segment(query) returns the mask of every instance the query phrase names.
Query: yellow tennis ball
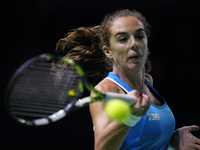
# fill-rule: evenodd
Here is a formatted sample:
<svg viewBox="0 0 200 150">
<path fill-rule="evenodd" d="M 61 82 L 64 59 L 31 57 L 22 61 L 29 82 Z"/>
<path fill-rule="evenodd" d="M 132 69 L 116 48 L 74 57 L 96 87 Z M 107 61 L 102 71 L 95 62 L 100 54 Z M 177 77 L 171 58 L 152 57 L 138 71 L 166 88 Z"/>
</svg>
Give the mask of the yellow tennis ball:
<svg viewBox="0 0 200 150">
<path fill-rule="evenodd" d="M 72 89 L 68 91 L 68 96 L 75 96 L 76 93 L 75 90 Z"/>
<path fill-rule="evenodd" d="M 130 106 L 124 101 L 123 101 L 119 99 L 113 99 L 109 101 L 105 104 L 105 111 L 110 118 L 111 119 L 116 121 L 120 123 L 122 123 L 124 121 L 128 120 L 130 116 L 131 110 Z"/>
<path fill-rule="evenodd" d="M 51 60 L 51 56 L 49 55 L 47 56 L 46 57 L 47 62 L 48 61 Z"/>
</svg>

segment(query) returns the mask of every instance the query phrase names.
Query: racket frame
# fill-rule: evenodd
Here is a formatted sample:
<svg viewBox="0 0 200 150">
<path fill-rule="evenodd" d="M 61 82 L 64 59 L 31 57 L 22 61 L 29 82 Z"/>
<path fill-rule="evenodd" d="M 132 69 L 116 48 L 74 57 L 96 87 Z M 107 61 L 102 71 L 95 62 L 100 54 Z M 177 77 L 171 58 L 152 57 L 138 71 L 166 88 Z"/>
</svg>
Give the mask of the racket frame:
<svg viewBox="0 0 200 150">
<path fill-rule="evenodd" d="M 137 98 L 133 96 L 129 95 L 122 94 L 109 92 L 102 93 L 94 89 L 93 85 L 89 83 L 83 72 L 82 68 L 71 59 L 67 58 L 68 57 L 63 57 L 50 54 L 42 54 L 40 55 L 32 58 L 28 60 L 19 67 L 15 72 L 10 80 L 8 85 L 7 88 L 5 96 L 5 106 L 8 111 L 9 114 L 17 121 L 23 124 L 33 126 L 37 126 L 46 125 L 59 120 L 75 110 L 88 105 L 88 104 L 93 102 L 102 101 L 106 102 L 113 98 L 117 98 L 125 100 L 129 105 L 130 105 L 134 104 Z M 51 60 L 60 60 L 67 64 L 72 65 L 70 66 L 74 67 L 78 74 L 81 78 L 81 82 L 79 86 L 80 91 L 79 95 L 80 97 L 84 90 L 84 86 L 89 91 L 93 92 L 96 96 L 94 97 L 87 97 L 80 99 L 75 98 L 65 107 L 64 108 L 45 118 L 40 118 L 33 120 L 29 120 L 17 117 L 12 114 L 9 108 L 9 104 L 7 99 L 12 88 L 11 89 L 12 85 L 17 81 L 15 79 L 22 74 L 23 70 L 24 71 L 37 60 L 42 60 L 46 61 L 48 56 L 50 56 Z"/>
</svg>

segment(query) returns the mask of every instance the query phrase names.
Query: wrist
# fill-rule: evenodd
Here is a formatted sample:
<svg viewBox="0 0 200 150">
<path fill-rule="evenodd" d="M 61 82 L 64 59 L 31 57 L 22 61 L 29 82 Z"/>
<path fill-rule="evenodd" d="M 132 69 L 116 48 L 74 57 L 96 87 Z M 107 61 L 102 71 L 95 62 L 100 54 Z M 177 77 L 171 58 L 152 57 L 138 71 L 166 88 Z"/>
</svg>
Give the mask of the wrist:
<svg viewBox="0 0 200 150">
<path fill-rule="evenodd" d="M 132 126 L 131 127 L 136 125 L 137 121 L 138 123 L 142 117 L 131 115 L 133 114 L 130 114 L 129 119 L 125 121 L 123 121 L 123 125 L 124 124 L 128 126 Z"/>
</svg>

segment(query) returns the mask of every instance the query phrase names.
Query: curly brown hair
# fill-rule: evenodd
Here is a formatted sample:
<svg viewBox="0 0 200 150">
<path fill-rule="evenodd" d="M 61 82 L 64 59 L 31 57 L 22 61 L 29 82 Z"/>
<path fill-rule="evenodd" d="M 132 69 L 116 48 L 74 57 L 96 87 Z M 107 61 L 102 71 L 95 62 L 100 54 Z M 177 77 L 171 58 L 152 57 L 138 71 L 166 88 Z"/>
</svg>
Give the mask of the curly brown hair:
<svg viewBox="0 0 200 150">
<path fill-rule="evenodd" d="M 71 30 L 70 32 L 66 34 L 64 38 L 60 39 L 56 44 L 56 51 L 60 51 L 62 50 L 67 51 L 67 53 L 66 57 L 73 59 L 74 61 L 80 65 L 85 73 L 86 76 L 91 78 L 91 80 L 95 86 L 98 82 L 99 82 L 104 78 L 105 78 L 110 71 L 112 71 L 112 63 L 110 59 L 106 57 L 105 53 L 103 51 L 99 46 L 100 40 L 99 36 L 99 32 L 100 26 L 96 26 L 91 28 L 87 27 L 82 27 L 75 29 Z"/>
<path fill-rule="evenodd" d="M 82 27 L 75 29 L 72 30 L 66 34 L 64 38 L 60 39 L 56 44 L 56 51 L 60 51 L 62 50 L 67 51 L 67 53 L 66 57 L 73 59 L 76 62 L 81 66 L 85 73 L 87 77 L 91 77 L 92 80 L 94 85 L 95 85 L 99 82 L 104 78 L 105 78 L 110 71 L 112 71 L 112 63 L 111 59 L 107 58 L 102 48 L 105 44 L 105 46 L 109 46 L 109 41 L 110 35 L 109 30 L 112 25 L 112 23 L 115 19 L 126 16 L 131 16 L 135 17 L 140 21 L 143 23 L 146 34 L 147 34 L 148 37 L 150 33 L 149 30 L 150 25 L 149 25 L 144 17 L 138 12 L 134 10 L 132 11 L 125 9 L 127 10 L 120 10 L 115 12 L 115 13 L 105 16 L 103 21 L 100 26 L 90 27 Z M 147 73 L 149 72 L 151 68 L 151 64 L 148 58 L 145 64 L 145 72 Z"/>
</svg>

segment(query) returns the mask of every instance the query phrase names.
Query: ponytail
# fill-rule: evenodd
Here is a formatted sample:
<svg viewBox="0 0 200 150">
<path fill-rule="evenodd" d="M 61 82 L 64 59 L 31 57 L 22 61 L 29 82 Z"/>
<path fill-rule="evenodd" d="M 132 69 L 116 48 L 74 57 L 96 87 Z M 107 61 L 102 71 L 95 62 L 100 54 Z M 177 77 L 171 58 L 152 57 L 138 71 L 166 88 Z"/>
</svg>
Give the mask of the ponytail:
<svg viewBox="0 0 200 150">
<path fill-rule="evenodd" d="M 66 34 L 66 36 L 58 41 L 56 44 L 56 51 L 64 51 L 68 53 L 65 57 L 72 59 L 81 66 L 86 75 L 86 76 L 91 78 L 94 85 L 95 85 L 99 82 L 104 78 L 105 78 L 110 71 L 112 71 L 112 62 L 106 56 L 101 48 L 99 47 L 100 43 L 100 38 L 98 33 L 99 33 L 100 26 L 96 26 L 92 28 L 82 27 L 73 30 Z"/>
</svg>

